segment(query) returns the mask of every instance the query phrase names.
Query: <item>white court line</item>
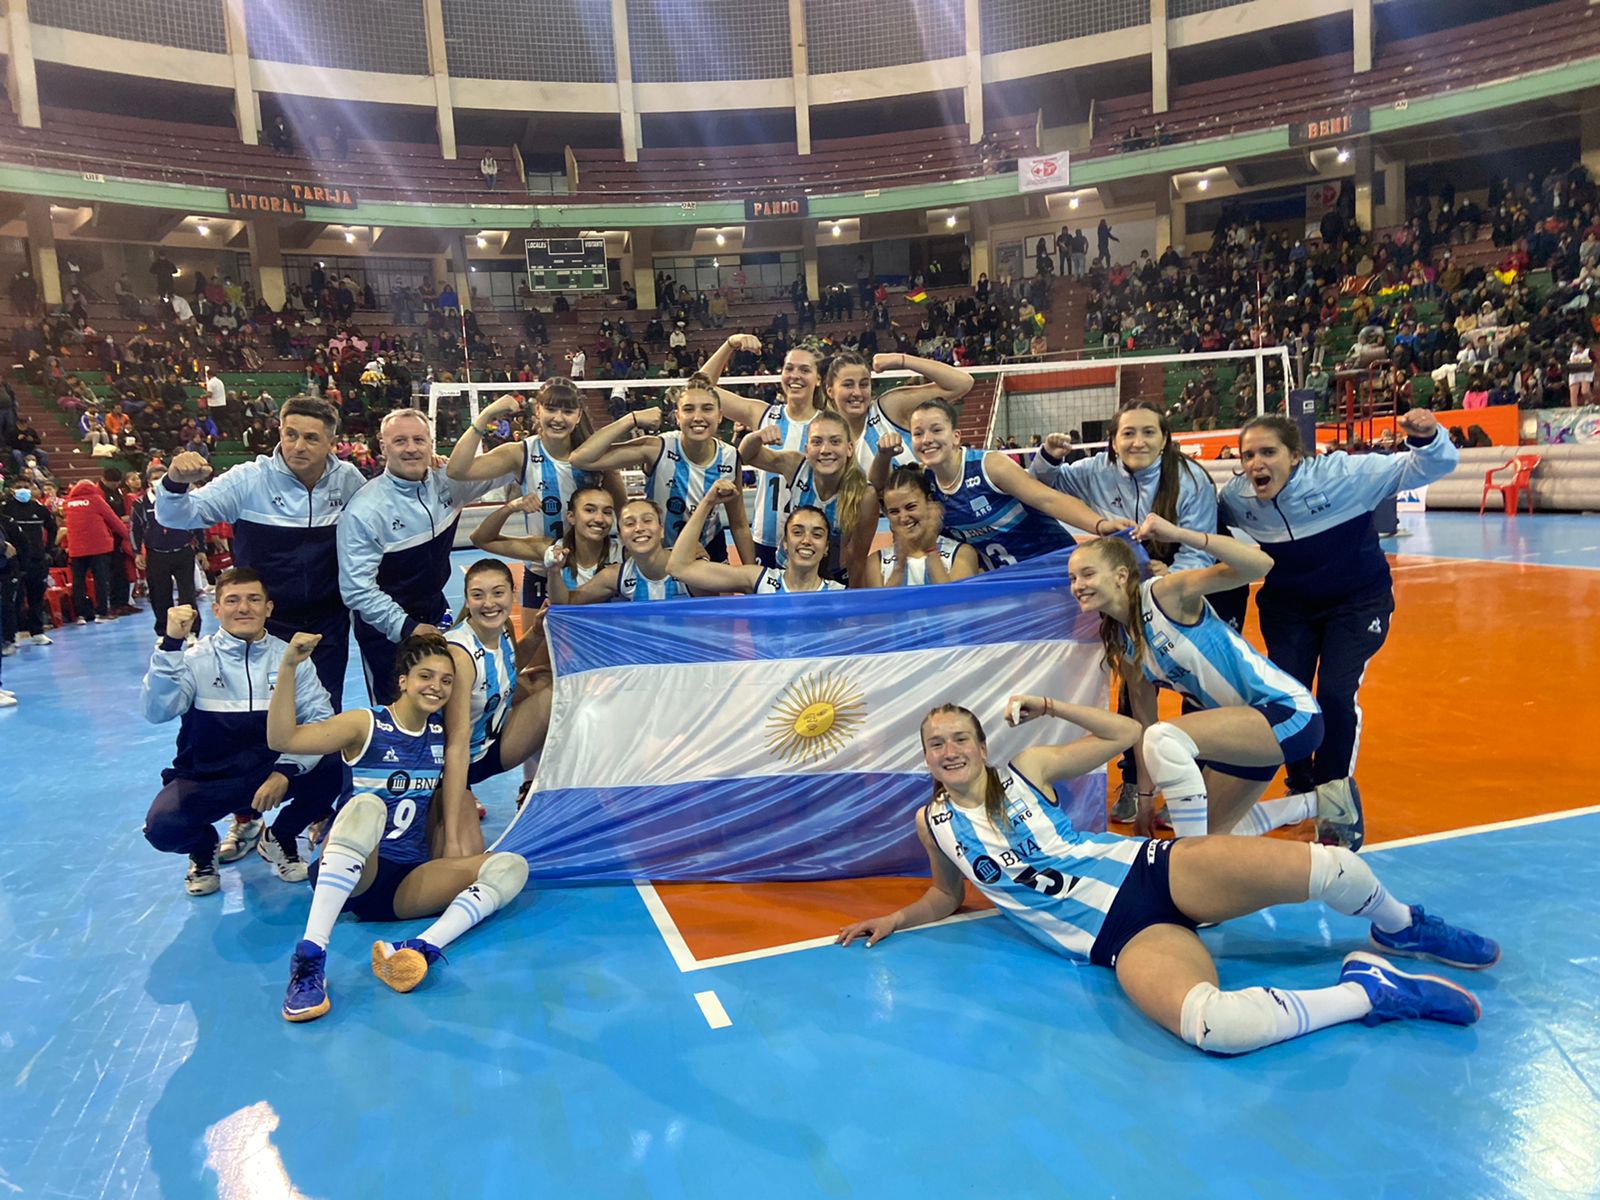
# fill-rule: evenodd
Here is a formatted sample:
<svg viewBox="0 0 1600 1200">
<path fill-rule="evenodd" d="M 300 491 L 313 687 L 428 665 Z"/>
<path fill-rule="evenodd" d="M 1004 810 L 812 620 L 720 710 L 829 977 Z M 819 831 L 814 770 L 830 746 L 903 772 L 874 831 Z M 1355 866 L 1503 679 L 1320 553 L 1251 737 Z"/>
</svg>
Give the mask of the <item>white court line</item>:
<svg viewBox="0 0 1600 1200">
<path fill-rule="evenodd" d="M 707 991 L 695 993 L 694 997 L 711 1029 L 719 1029 L 731 1026 L 732 1022 L 725 1009 L 714 991 Z"/>
<path fill-rule="evenodd" d="M 705 959 L 696 959 L 652 883 L 636 881 L 635 886 L 681 973 L 735 964 L 833 945 L 836 939 L 831 936 L 817 938 Z M 1366 843 L 1362 852 L 1387 850 L 1450 840 L 1487 833 L 1548 823 L 1587 815 L 1600 814 L 1600 804 L 1382 842 Z M 903 931 L 895 936 L 968 921 L 999 916 L 997 908 L 959 913 L 943 920 Z"/>
</svg>

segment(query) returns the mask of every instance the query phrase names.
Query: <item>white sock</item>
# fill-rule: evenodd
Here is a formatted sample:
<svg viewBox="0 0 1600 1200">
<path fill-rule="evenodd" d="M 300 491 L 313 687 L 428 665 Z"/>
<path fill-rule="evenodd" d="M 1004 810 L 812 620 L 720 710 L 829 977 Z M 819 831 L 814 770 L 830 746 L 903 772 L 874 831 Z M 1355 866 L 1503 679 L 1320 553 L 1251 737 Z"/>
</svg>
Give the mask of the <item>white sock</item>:
<svg viewBox="0 0 1600 1200">
<path fill-rule="evenodd" d="M 1316 817 L 1318 794 L 1314 791 L 1295 794 L 1276 800 L 1259 802 L 1250 808 L 1228 833 L 1237 836 L 1260 836 L 1274 829 L 1295 824 Z"/>
<path fill-rule="evenodd" d="M 1205 836 L 1208 831 L 1208 795 L 1203 791 L 1196 795 L 1168 798 L 1168 813 L 1173 829 L 1175 838 Z"/>
<path fill-rule="evenodd" d="M 362 874 L 366 856 L 359 856 L 342 847 L 328 846 L 319 858 L 318 875 L 304 937 L 325 949 L 334 924 Z"/>
<path fill-rule="evenodd" d="M 1360 1019 L 1371 1011 L 1371 1000 L 1361 985 L 1351 982 L 1313 990 L 1290 990 L 1260 987 L 1225 992 L 1208 983 L 1196 984 L 1184 999 L 1180 1021 L 1183 1039 L 1205 1051 L 1222 1054 L 1241 1054 L 1337 1024 Z"/>
<path fill-rule="evenodd" d="M 1309 900 L 1319 900 L 1337 912 L 1364 918 L 1386 933 L 1395 933 L 1408 927 L 1412 924 L 1411 909 L 1390 895 L 1363 859 L 1349 849 L 1312 843 L 1309 847 L 1311 854 L 1311 867 L 1308 895 Z"/>
<path fill-rule="evenodd" d="M 460 893 L 429 928 L 415 936 L 441 950 L 496 911 L 499 906 L 499 897 L 479 883 L 475 883 Z"/>
</svg>

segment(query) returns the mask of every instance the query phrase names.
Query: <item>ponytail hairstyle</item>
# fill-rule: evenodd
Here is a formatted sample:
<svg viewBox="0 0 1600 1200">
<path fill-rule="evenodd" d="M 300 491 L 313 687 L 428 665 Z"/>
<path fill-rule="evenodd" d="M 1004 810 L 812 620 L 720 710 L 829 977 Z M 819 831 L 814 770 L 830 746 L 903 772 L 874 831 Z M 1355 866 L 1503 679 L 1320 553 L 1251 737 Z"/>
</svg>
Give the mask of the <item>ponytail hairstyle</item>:
<svg viewBox="0 0 1600 1200">
<path fill-rule="evenodd" d="M 670 389 L 667 394 L 667 404 L 673 410 L 675 421 L 677 417 L 676 410 L 681 401 L 692 393 L 699 392 L 705 393 L 717 402 L 718 414 L 717 428 L 713 431 L 711 436 L 714 441 L 721 437 L 721 396 L 717 385 L 705 373 L 697 371 L 689 376 L 681 386 Z"/>
<path fill-rule="evenodd" d="M 567 550 L 569 563 L 577 566 L 577 545 L 575 516 L 579 497 L 589 493 L 597 493 L 604 496 L 608 502 L 615 500 L 608 489 L 597 485 L 577 487 L 568 500 L 565 512 L 566 516 L 560 542 Z M 613 532 L 616 527 L 616 515 L 613 517 Z"/>
<path fill-rule="evenodd" d="M 1153 401 L 1137 400 L 1121 406 L 1114 414 L 1107 453 L 1112 462 L 1116 461 L 1115 440 L 1124 416 L 1136 412 L 1150 412 L 1156 416 L 1164 441 L 1159 460 L 1159 478 L 1150 511 L 1174 524 L 1178 523 L 1178 504 L 1181 496 L 1183 476 L 1186 472 L 1191 474 L 1197 484 L 1215 489 L 1205 471 L 1189 460 L 1175 441 L 1165 413 Z M 1152 557 L 1170 565 L 1179 547 L 1169 542 L 1151 542 Z"/>
<path fill-rule="evenodd" d="M 395 679 L 402 678 L 428 657 L 442 656 L 453 664 L 447 640 L 438 633 L 414 634 L 402 639 L 397 649 L 395 665 Z"/>
<path fill-rule="evenodd" d="M 854 530 L 861 513 L 862 500 L 869 483 L 854 456 L 854 445 L 847 422 L 841 414 L 831 408 L 818 413 L 810 424 L 814 426 L 821 421 L 836 425 L 843 431 L 848 449 L 846 464 L 840 476 L 837 492 L 839 535 L 842 542 L 849 532 Z"/>
<path fill-rule="evenodd" d="M 992 828 L 1004 835 L 1009 828 L 1005 810 L 1005 791 L 1003 783 L 996 769 L 991 765 L 986 767 L 986 780 L 984 802 L 985 815 Z M 938 715 L 958 715 L 967 719 L 971 724 L 979 745 L 987 754 L 987 740 L 981 723 L 976 715 L 965 707 L 948 703 L 934 708 L 926 714 L 919 728 L 919 733 L 926 751 L 926 725 L 931 718 Z M 935 781 L 931 801 L 938 801 L 945 793 L 943 787 Z"/>
<path fill-rule="evenodd" d="M 884 493 L 885 498 L 890 490 L 914 490 L 930 503 L 943 505 L 941 499 L 936 496 L 927 476 L 925 467 L 907 465 L 898 467 L 893 470 L 885 486 Z"/>
<path fill-rule="evenodd" d="M 872 372 L 870 364 L 864 356 L 852 349 L 842 349 L 835 352 L 828 360 L 822 378 L 824 395 L 826 396 L 842 370 L 852 367 L 858 367 L 867 371 L 869 386 Z M 828 404 L 832 405 L 831 395 Z"/>
<path fill-rule="evenodd" d="M 1108 614 L 1102 612 L 1099 631 L 1107 670 L 1117 679 L 1125 679 L 1125 663 L 1136 671 L 1144 661 L 1146 649 L 1141 611 L 1140 582 L 1140 566 L 1131 544 L 1126 538 L 1111 536 L 1082 543 L 1074 553 L 1094 553 L 1099 555 L 1102 565 L 1112 570 L 1120 568 L 1127 570 L 1125 589 L 1130 617 L 1126 626 Z"/>
<path fill-rule="evenodd" d="M 496 573 L 504 576 L 505 582 L 514 589 L 515 585 L 509 566 L 501 559 L 486 557 L 473 562 L 466 570 L 464 577 L 464 588 L 470 588 L 473 576 L 485 573 Z M 465 624 L 469 619 L 463 603 L 462 611 L 452 628 Z"/>
<path fill-rule="evenodd" d="M 575 449 L 589 439 L 595 432 L 586 406 L 583 401 L 581 389 L 568 377 L 552 377 L 539 389 L 534 398 L 536 406 L 550 408 L 576 408 L 579 414 L 577 423 L 570 440 L 571 447 Z"/>
<path fill-rule="evenodd" d="M 825 388 L 824 365 L 821 355 L 809 345 L 797 343 L 791 345 L 785 356 L 797 352 L 808 354 L 812 358 L 817 370 L 817 379 L 814 386 L 812 400 L 814 408 L 819 412 L 830 411 L 830 402 Z"/>
<path fill-rule="evenodd" d="M 940 397 L 931 397 L 916 405 L 912 411 L 912 415 L 925 410 L 936 410 L 944 415 L 949 422 L 953 432 L 958 432 L 959 420 L 959 413 L 955 406 L 948 401 Z"/>
</svg>

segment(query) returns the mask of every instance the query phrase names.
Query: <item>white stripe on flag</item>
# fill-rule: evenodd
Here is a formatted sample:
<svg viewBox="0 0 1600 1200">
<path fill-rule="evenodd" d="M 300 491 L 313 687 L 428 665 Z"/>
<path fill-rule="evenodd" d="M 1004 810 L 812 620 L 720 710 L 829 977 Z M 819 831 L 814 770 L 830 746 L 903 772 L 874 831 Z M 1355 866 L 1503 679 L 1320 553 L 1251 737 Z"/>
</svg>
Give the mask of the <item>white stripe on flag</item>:
<svg viewBox="0 0 1600 1200">
<path fill-rule="evenodd" d="M 819 659 L 732 660 L 710 663 L 621 666 L 558 678 L 555 685 L 554 720 L 538 777 L 538 789 L 629 787 L 674 784 L 704 780 L 827 772 L 922 773 L 919 728 L 923 716 L 935 705 L 955 702 L 973 710 L 986 727 L 992 762 L 1003 762 L 1032 744 L 1070 741 L 1078 732 L 1060 722 L 1041 720 L 1013 731 L 1004 722 L 1005 701 L 1014 693 L 1043 694 L 1077 703 L 1104 704 L 1105 684 L 1098 642 L 1022 642 Z"/>
</svg>

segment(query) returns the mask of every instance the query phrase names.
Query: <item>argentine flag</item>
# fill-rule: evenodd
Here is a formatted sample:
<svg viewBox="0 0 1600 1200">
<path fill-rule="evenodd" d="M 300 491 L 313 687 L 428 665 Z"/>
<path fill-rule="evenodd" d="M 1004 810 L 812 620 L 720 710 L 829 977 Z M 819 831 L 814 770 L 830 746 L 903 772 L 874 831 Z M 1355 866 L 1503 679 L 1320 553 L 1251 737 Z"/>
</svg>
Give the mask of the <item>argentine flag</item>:
<svg viewBox="0 0 1600 1200">
<path fill-rule="evenodd" d="M 533 794 L 495 848 L 523 854 L 537 878 L 582 880 L 805 880 L 926 873 L 926 857 L 913 832 L 913 814 L 932 794 L 918 736 L 922 718 L 935 706 L 953 702 L 973 710 L 985 726 L 991 763 L 1001 765 L 1027 746 L 1081 737 L 1077 727 L 1045 717 L 1013 730 L 1004 723 L 1005 702 L 1014 693 L 1040 694 L 1088 705 L 1107 703 L 1097 618 L 1082 616 L 1068 593 L 1064 551 L 959 583 L 921 587 L 550 608 L 545 622 L 555 670 L 552 721 Z M 1104 770 L 1056 789 L 1077 828 L 1105 830 Z"/>
</svg>

